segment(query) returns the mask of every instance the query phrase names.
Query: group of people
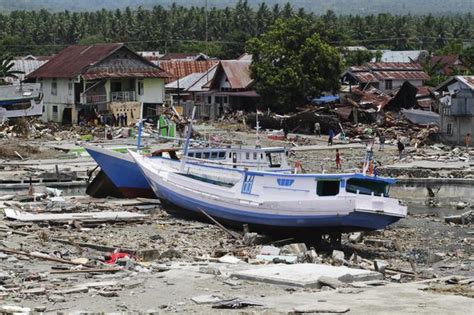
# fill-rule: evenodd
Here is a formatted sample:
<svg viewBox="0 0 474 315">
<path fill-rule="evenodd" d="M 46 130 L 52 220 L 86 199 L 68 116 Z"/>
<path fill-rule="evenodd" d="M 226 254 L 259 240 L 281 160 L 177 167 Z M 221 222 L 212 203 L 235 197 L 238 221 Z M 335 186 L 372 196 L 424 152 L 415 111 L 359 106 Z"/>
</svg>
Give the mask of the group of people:
<svg viewBox="0 0 474 315">
<path fill-rule="evenodd" d="M 107 125 L 115 126 L 116 127 L 120 126 L 121 127 L 128 126 L 128 118 L 127 113 L 124 114 L 122 113 L 116 115 L 112 114 L 111 117 L 100 114 L 98 118 L 99 123 L 104 126 Z"/>
</svg>

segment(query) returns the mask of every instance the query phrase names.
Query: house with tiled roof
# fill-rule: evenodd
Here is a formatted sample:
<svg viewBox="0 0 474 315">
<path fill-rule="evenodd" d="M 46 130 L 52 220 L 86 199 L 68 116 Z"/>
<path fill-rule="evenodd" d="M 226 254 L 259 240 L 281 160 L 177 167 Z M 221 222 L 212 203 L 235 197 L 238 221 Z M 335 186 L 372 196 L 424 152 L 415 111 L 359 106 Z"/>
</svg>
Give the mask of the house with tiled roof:
<svg viewBox="0 0 474 315">
<path fill-rule="evenodd" d="M 459 74 L 464 74 L 468 71 L 468 67 L 463 62 L 459 55 L 442 55 L 440 56 L 432 56 L 430 60 L 430 67 L 434 73 L 441 75 L 448 76 Z"/>
<path fill-rule="evenodd" d="M 66 48 L 54 56 L 46 63 L 28 75 L 27 80 L 41 83 L 44 97 L 45 110 L 43 116 L 45 120 L 54 121 L 68 124 L 95 118 L 100 114 L 107 118 L 106 122 L 112 123 L 112 114 L 116 117 L 120 114 L 127 114 L 128 123 L 132 123 L 140 117 L 141 103 L 146 110 L 145 114 L 153 114 L 164 101 L 165 87 L 165 80 L 170 76 L 163 69 L 134 52 L 122 43 L 113 43 L 109 44 L 83 45 L 73 45 Z"/>
<path fill-rule="evenodd" d="M 384 92 L 399 88 L 406 82 L 408 82 L 415 87 L 419 87 L 423 86 L 424 82 L 430 79 L 430 76 L 425 72 L 423 70 L 420 64 L 416 63 L 392 62 L 371 62 L 361 66 L 357 66 L 349 67 L 341 76 L 341 80 L 343 84 L 349 84 L 351 87 L 354 86 L 362 90 L 372 87 Z"/>
</svg>

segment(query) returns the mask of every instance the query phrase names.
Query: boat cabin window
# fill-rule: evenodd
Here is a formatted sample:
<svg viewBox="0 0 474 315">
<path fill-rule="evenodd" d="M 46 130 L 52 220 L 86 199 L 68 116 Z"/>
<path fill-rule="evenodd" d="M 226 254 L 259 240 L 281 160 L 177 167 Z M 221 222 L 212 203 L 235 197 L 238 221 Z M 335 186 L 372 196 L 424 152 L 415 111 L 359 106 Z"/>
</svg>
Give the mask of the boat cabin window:
<svg viewBox="0 0 474 315">
<path fill-rule="evenodd" d="M 197 152 L 196 154 L 195 152 L 195 158 L 201 159 L 202 157 L 202 156 L 201 152 Z"/>
<path fill-rule="evenodd" d="M 232 154 L 233 153 L 229 152 L 228 157 L 231 158 L 232 158 Z"/>
<path fill-rule="evenodd" d="M 250 153 L 248 152 L 246 152 L 246 160 L 249 160 L 250 158 Z"/>
<path fill-rule="evenodd" d="M 253 159 L 256 160 L 257 160 L 257 154 L 255 151 L 253 154 Z"/>
<path fill-rule="evenodd" d="M 340 185 L 340 181 L 338 180 L 318 180 L 317 183 L 317 195 L 320 196 L 334 196 L 339 194 Z"/>
<path fill-rule="evenodd" d="M 370 195 L 373 193 L 378 196 L 384 195 L 384 196 L 388 197 L 388 184 L 384 182 L 371 180 L 359 179 L 352 178 L 352 179 L 347 180 L 346 191 L 350 193 L 357 193 L 358 190 L 360 194 Z"/>
<path fill-rule="evenodd" d="M 220 159 L 224 159 L 225 157 L 225 152 L 219 152 L 218 156 L 219 156 Z M 229 156 L 230 158 L 230 154 L 229 152 Z"/>
<path fill-rule="evenodd" d="M 267 157 L 271 168 L 276 168 L 280 167 L 282 163 L 282 159 L 280 153 L 267 153 Z"/>
<path fill-rule="evenodd" d="M 212 152 L 211 155 L 211 159 L 217 159 L 217 152 Z"/>
<path fill-rule="evenodd" d="M 188 153 L 188 157 L 194 157 L 194 153 Z"/>
<path fill-rule="evenodd" d="M 209 159 L 210 153 L 211 152 L 203 152 L 203 156 L 202 154 L 203 158 L 204 159 Z"/>
</svg>

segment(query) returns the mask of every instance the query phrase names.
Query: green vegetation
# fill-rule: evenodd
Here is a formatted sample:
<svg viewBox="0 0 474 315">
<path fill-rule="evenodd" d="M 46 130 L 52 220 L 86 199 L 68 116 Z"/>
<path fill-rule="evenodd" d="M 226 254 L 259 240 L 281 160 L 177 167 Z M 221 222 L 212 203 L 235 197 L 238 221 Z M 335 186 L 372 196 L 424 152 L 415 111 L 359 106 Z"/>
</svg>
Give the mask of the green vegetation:
<svg viewBox="0 0 474 315">
<path fill-rule="evenodd" d="M 74 12 L 66 11 L 53 13 L 47 10 L 31 11 L 16 11 L 0 14 L 0 54 L 3 50 L 16 55 L 37 54 L 49 54 L 54 53 L 70 44 L 82 43 L 87 44 L 102 42 L 126 42 L 135 50 L 149 50 L 190 52 L 205 51 L 205 11 L 203 7 L 183 7 L 175 4 L 169 7 L 156 6 L 150 9 L 140 7 L 136 9 L 127 8 L 122 10 L 103 10 L 92 12 Z M 213 8 L 209 10 L 208 26 L 210 43 L 207 48 L 210 54 L 224 58 L 234 58 L 243 52 L 246 41 L 265 32 L 279 18 L 285 20 L 294 16 L 299 16 L 310 20 L 322 39 L 336 46 L 353 45 L 363 45 L 371 49 L 426 49 L 432 51 L 444 48 L 452 38 L 472 42 L 474 31 L 474 16 L 470 14 L 440 17 L 429 15 L 424 16 L 383 14 L 363 16 L 352 15 L 339 16 L 330 10 L 320 17 L 303 9 L 297 10 L 288 4 L 283 6 L 270 6 L 263 3 L 254 9 L 245 1 L 239 1 L 236 6 L 221 9 Z M 18 5 L 26 1 L 15 0 Z"/>
<path fill-rule="evenodd" d="M 320 14 L 329 10 L 335 11 L 338 14 L 359 14 L 363 15 L 374 14 L 389 12 L 393 14 L 438 14 L 443 15 L 455 13 L 463 13 L 472 12 L 474 8 L 471 0 L 399 0 L 395 1 L 391 0 L 290 0 L 264 0 L 270 6 L 276 5 L 283 6 L 289 1 L 295 9 L 304 8 L 305 10 Z M 37 10 L 44 9 L 56 11 L 61 11 L 65 10 L 74 11 L 93 11 L 103 9 L 123 9 L 128 6 L 133 7 L 143 6 L 145 8 L 152 8 L 153 6 L 160 5 L 167 7 L 174 3 L 188 7 L 202 7 L 206 0 L 103 0 L 99 1 L 93 0 L 0 0 L 0 11 L 25 10 Z M 222 9 L 228 6 L 234 6 L 239 0 L 208 0 L 209 6 Z M 248 5 L 255 8 L 262 4 L 263 0 L 247 0 Z"/>
<path fill-rule="evenodd" d="M 5 56 L 0 56 L 0 85 L 4 85 L 5 83 L 5 79 L 8 78 L 17 78 L 17 74 L 20 74 L 24 72 L 12 70 L 13 66 L 14 66 L 13 59 L 12 57 L 8 55 L 3 55 Z"/>
<path fill-rule="evenodd" d="M 253 55 L 253 62 L 251 66 L 252 76 L 256 83 L 255 88 L 262 97 L 262 102 L 273 110 L 285 112 L 294 110 L 296 106 L 304 103 L 319 95 L 324 91 L 336 91 L 339 85 L 339 76 L 342 70 L 341 60 L 339 51 L 321 39 L 316 31 L 316 27 L 309 18 L 294 17 L 287 20 L 278 19 L 274 25 L 268 31 L 257 38 L 252 39 L 247 42 L 247 51 Z"/>
</svg>

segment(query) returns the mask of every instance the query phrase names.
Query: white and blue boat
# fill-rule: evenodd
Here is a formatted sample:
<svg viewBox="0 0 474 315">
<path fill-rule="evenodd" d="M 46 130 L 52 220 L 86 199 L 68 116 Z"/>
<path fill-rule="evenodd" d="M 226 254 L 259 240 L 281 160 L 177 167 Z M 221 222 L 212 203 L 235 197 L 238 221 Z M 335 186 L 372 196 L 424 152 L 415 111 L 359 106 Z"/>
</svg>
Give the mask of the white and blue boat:
<svg viewBox="0 0 474 315">
<path fill-rule="evenodd" d="M 226 148 L 197 148 L 189 149 L 187 156 L 187 164 L 193 166 L 192 172 L 199 175 L 202 172 L 209 172 L 215 176 L 219 175 L 221 169 L 259 169 L 273 172 L 288 173 L 292 171 L 287 162 L 287 150 L 281 147 L 269 148 L 257 148 L 230 147 Z M 89 154 L 97 163 L 101 169 L 118 189 L 123 197 L 130 198 L 142 197 L 147 198 L 156 198 L 155 193 L 142 173 L 134 160 L 129 154 L 118 152 L 113 150 L 91 145 L 84 145 L 84 147 Z M 175 153 L 176 149 L 170 150 L 162 150 L 148 158 L 153 160 L 158 159 L 172 169 L 178 170 L 181 164 Z M 222 177 L 226 179 L 235 177 L 236 172 L 226 173 L 227 175 Z M 208 168 L 202 168 L 202 164 L 209 164 Z M 166 158 L 163 153 L 168 153 Z"/>
<path fill-rule="evenodd" d="M 396 222 L 407 215 L 407 209 L 399 200 L 389 197 L 389 188 L 396 181 L 388 178 L 370 176 L 358 173 L 340 174 L 293 174 L 241 169 L 231 169 L 200 164 L 201 170 L 194 172 L 195 165 L 185 162 L 181 168 L 170 167 L 165 159 L 152 159 L 130 152 L 150 186 L 159 198 L 180 208 L 187 214 L 201 215 L 203 212 L 219 221 L 240 227 L 247 224 L 259 230 L 292 230 L 296 229 L 332 233 L 382 229 Z M 214 177 L 213 173 L 218 173 L 220 176 Z"/>
<path fill-rule="evenodd" d="M 0 123 L 5 119 L 11 119 L 30 116 L 41 116 L 43 112 L 43 95 L 41 92 L 41 85 L 38 83 L 27 83 L 29 84 L 13 85 L 8 85 L 0 86 Z"/>
</svg>

